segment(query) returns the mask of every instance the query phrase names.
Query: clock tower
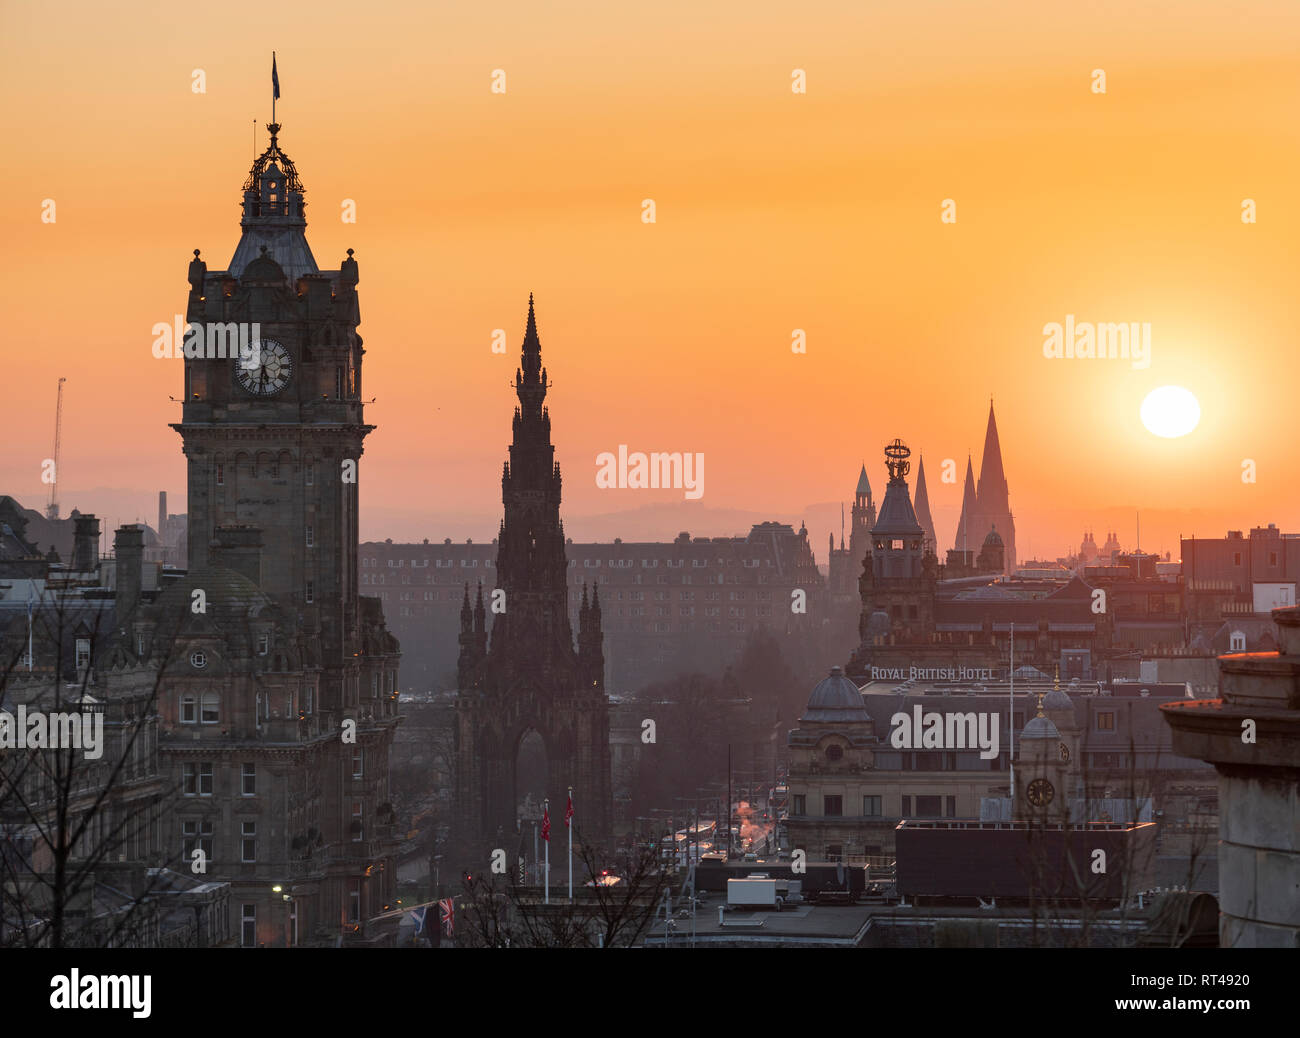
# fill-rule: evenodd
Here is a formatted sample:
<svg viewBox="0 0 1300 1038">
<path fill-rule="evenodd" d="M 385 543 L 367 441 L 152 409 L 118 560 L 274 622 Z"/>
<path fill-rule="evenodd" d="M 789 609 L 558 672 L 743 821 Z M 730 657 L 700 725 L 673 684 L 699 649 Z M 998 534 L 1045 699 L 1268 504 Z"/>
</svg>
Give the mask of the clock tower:
<svg viewBox="0 0 1300 1038">
<path fill-rule="evenodd" d="M 240 241 L 225 271 L 209 271 L 197 249 L 190 265 L 182 422 L 173 426 L 181 435 L 188 464 L 188 568 L 204 565 L 218 529 L 242 525 L 260 530 L 262 549 L 257 584 L 279 605 L 302 618 L 307 638 L 318 638 L 329 659 L 321 690 L 323 706 L 346 697 L 344 664 L 357 653 L 358 496 L 363 440 L 373 427 L 364 423 L 361 393 L 363 346 L 359 333 L 358 265 L 350 250 L 336 272 L 319 271 L 306 238 L 304 190 L 293 161 L 280 149 L 278 124 L 271 123 L 269 147 L 254 162 L 244 185 Z"/>
<path fill-rule="evenodd" d="M 1015 773 L 1016 782 L 1014 810 L 1017 818 L 1038 820 L 1043 822 L 1068 820 L 1070 790 L 1067 786 L 1071 754 L 1055 723 L 1043 713 L 1043 695 L 1040 691 L 1036 716 L 1028 721 L 1018 740 L 1018 758 Z"/>
<path fill-rule="evenodd" d="M 390 747 L 397 724 L 399 645 L 386 628 L 381 600 L 358 595 L 359 492 L 364 438 L 373 428 L 363 420 L 358 264 L 350 249 L 336 271 L 320 271 L 306 239 L 304 190 L 293 162 L 279 147 L 279 124 L 271 123 L 269 146 L 255 161 L 244 184 L 240 240 L 225 270 L 209 270 L 198 249 L 189 265 L 181 420 L 175 424 L 187 463 L 188 572 L 136 616 L 128 649 L 138 666 L 159 668 L 160 758 L 179 790 L 174 846 L 210 851 L 209 876 L 229 880 L 243 946 L 381 942 L 386 936 L 366 923 L 393 902 L 396 876 L 392 858 L 398 844 L 388 781 Z"/>
</svg>

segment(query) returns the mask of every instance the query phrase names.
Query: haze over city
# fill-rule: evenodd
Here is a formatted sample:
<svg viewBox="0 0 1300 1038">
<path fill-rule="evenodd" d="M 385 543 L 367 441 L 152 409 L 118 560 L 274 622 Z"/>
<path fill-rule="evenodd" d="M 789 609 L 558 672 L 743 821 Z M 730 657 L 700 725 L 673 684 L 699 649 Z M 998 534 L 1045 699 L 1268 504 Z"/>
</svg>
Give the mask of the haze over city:
<svg viewBox="0 0 1300 1038">
<path fill-rule="evenodd" d="M 552 394 L 570 535 L 592 539 L 738 533 L 760 517 L 807 522 L 820 561 L 863 460 L 880 483 L 879 448 L 899 434 L 925 456 L 939 541 L 952 543 L 967 451 L 979 462 L 988 396 L 994 396 L 1023 557 L 1065 555 L 1089 528 L 1133 546 L 1140 510 L 1143 548 L 1178 555 L 1177 537 L 1300 519 L 1288 381 L 1260 376 L 1290 361 L 1293 241 L 1300 230 L 1290 45 L 1300 16 L 1292 4 L 1251 4 L 1249 19 L 1217 16 L 1214 3 L 1180 4 L 1181 18 L 1104 3 L 1066 14 L 1016 2 L 981 11 L 930 5 L 870 13 L 849 5 L 659 5 L 652 14 L 565 3 L 539 24 L 489 11 L 446 11 L 412 3 L 372 10 L 322 3 L 312 18 L 246 5 L 211 23 L 199 11 L 151 3 L 127 26 L 95 4 L 7 9 L 5 87 L 42 81 L 42 103 L 7 107 L 5 135 L 25 143 L 0 170 L 6 197 L 57 201 L 58 223 L 43 224 L 18 205 L 0 213 L 4 302 L 14 344 L 2 393 L 10 431 L 0 482 L 28 501 L 42 496 L 41 461 L 50 455 L 56 377 L 67 376 L 61 483 L 65 505 L 127 521 L 154 515 L 158 489 L 184 508 L 183 466 L 166 423 L 178 420 L 176 367 L 150 358 L 151 327 L 184 309 L 184 266 L 196 246 L 210 265 L 224 265 L 235 245 L 236 172 L 266 146 L 263 54 L 242 45 L 247 16 L 280 46 L 282 141 L 305 171 L 310 239 L 322 266 L 336 265 L 348 247 L 365 263 L 363 335 L 372 360 L 366 392 L 379 427 L 364 458 L 362 538 L 491 538 L 503 429 L 495 406 L 513 379 L 516 351 L 490 352 L 495 328 L 517 341 L 529 290 L 537 294 L 542 335 L 562 356 Z M 595 457 L 623 442 L 632 449 L 703 452 L 709 463 L 705 497 L 684 507 L 679 492 L 597 489 Z M 1045 324 L 1078 321 L 1151 323 L 1151 363 L 1043 357 Z M 1166 383 L 1188 387 L 1202 407 L 1198 428 L 1179 440 L 1153 437 L 1138 419 L 1143 397 Z M 167 88 L 204 67 L 206 94 Z M 508 69 L 506 93 L 488 92 L 490 71 Z M 807 72 L 807 94 L 791 94 L 790 67 Z M 1088 90 L 1096 66 L 1109 76 L 1105 96 Z M 1257 202 L 1258 223 L 1242 224 L 1242 199 Z M 942 459 L 956 460 L 957 482 L 939 480 Z M 1242 483 L 1242 460 L 1256 461 L 1257 483 Z M 791 352 L 793 330 L 805 330 L 807 354 Z M 955 202 L 956 223 L 940 222 L 943 200 Z M 658 206 L 654 225 L 640 219 L 645 198 Z M 345 199 L 356 202 L 356 224 L 340 220 Z"/>
</svg>

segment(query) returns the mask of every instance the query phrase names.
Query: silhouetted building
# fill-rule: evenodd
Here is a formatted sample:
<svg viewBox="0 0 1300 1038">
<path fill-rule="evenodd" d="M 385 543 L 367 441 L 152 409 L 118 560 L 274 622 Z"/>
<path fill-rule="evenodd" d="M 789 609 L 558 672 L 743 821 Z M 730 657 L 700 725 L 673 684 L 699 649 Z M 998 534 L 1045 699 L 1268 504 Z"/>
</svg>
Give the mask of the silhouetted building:
<svg viewBox="0 0 1300 1038">
<path fill-rule="evenodd" d="M 672 541 L 592 543 L 566 541 L 568 610 L 571 625 L 579 624 L 583 583 L 600 588 L 607 688 L 626 692 L 691 670 L 712 671 L 737 657 L 748 639 L 762 626 L 780 637 L 803 638 L 829 615 L 836 621 L 853 609 L 844 626 L 849 633 L 856 622 L 856 576 L 838 611 L 829 605 L 825 579 L 818 570 L 805 528 L 765 521 L 738 537 L 692 537 L 684 531 Z M 465 583 L 483 582 L 485 593 L 498 586 L 497 543 L 446 540 L 434 543 L 367 542 L 361 546 L 360 584 L 384 603 L 393 629 L 404 645 L 402 671 L 409 688 L 453 687 L 459 650 L 459 617 Z M 806 595 L 805 613 L 792 612 L 792 592 Z M 496 618 L 487 611 L 489 632 Z"/>
<path fill-rule="evenodd" d="M 1297 583 L 1300 579 L 1300 534 L 1284 534 L 1272 523 L 1250 529 L 1248 537 L 1241 531 L 1229 531 L 1224 538 L 1182 538 L 1180 544 L 1189 642 L 1206 652 L 1274 651 L 1278 645 L 1278 634 L 1271 615 L 1272 610 L 1297 604 Z"/>
<path fill-rule="evenodd" d="M 318 271 L 306 241 L 302 183 L 278 142 L 279 124 L 270 124 L 270 146 L 255 160 L 244 186 L 242 236 L 226 271 L 210 271 L 195 251 L 186 316 L 191 327 L 257 325 L 260 360 L 202 349 L 184 359 L 184 403 L 178 431 L 187 461 L 188 571 L 152 595 L 140 575 L 149 568 L 143 529 L 117 531 L 115 642 L 98 668 L 110 691 L 157 683 L 161 768 L 180 797 L 168 820 L 167 846 L 207 854 L 207 876 L 230 880 L 240 942 L 244 946 L 373 941 L 365 922 L 391 904 L 396 881 L 393 807 L 388 798 L 388 755 L 396 724 L 398 643 L 386 630 L 381 603 L 357 594 L 359 467 L 367 426 L 361 397 L 362 339 L 357 333 L 359 264 L 349 254 L 336 273 Z"/>
<path fill-rule="evenodd" d="M 905 481 L 910 451 L 897 440 L 886 449 L 890 480 L 872 537 L 871 557 L 861 579 L 860 641 L 846 668 L 848 676 L 864 684 L 879 670 L 909 672 L 911 668 L 966 668 L 1006 674 L 1014 631 L 1016 665 L 1031 665 L 1046 673 L 1057 667 L 1066 678 L 1089 678 L 1112 641 L 1110 614 L 1095 608 L 1095 588 L 1076 577 L 1070 580 L 1012 580 L 1003 576 L 1006 549 L 998 527 L 989 526 L 977 555 L 967 550 L 950 550 L 946 567 L 923 551 L 924 533 L 913 511 Z"/>
<path fill-rule="evenodd" d="M 612 806 L 608 700 L 605 693 L 600 587 L 582 588 L 576 650 L 568 610 L 568 566 L 560 511 L 561 475 L 550 436 L 550 417 L 545 402 L 547 383 L 531 297 L 516 386 L 519 403 L 513 417 L 513 439 L 501 478 L 504 514 L 499 533 L 494 585 L 489 595 L 494 619 L 489 643 L 482 586 L 476 587 L 472 608 L 468 584 L 462 601 L 457 710 L 457 771 L 460 838 L 476 845 L 516 832 L 520 794 L 516 766 L 521 745 L 530 731 L 540 734 L 545 750 L 545 791 L 557 821 L 565 808 L 567 786 L 574 787 L 580 813 L 575 822 L 586 838 L 599 840 L 609 835 Z"/>
</svg>

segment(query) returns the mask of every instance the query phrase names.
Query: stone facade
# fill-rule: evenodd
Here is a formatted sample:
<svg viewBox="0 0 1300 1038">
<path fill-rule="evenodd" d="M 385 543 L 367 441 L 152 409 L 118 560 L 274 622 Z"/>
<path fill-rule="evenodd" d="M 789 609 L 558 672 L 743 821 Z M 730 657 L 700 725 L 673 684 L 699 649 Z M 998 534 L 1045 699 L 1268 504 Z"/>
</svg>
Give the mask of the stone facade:
<svg viewBox="0 0 1300 1038">
<path fill-rule="evenodd" d="M 1221 896 L 1220 943 L 1226 947 L 1300 947 L 1300 608 L 1293 607 L 1272 612 L 1282 636 L 1279 652 L 1230 654 L 1220 658 L 1220 698 L 1165 705 L 1162 709 L 1173 732 L 1176 752 L 1212 762 L 1219 775 L 1220 823 L 1219 866 Z"/>
</svg>

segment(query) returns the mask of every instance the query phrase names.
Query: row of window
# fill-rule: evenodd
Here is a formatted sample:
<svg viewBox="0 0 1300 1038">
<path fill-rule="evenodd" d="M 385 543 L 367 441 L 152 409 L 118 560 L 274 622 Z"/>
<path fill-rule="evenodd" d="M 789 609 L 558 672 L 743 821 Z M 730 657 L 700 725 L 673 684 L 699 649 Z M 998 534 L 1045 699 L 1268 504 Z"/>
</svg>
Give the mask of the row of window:
<svg viewBox="0 0 1300 1038">
<path fill-rule="evenodd" d="M 267 478 L 278 479 L 280 475 L 280 463 L 277 457 L 266 462 L 264 471 Z M 305 486 L 314 486 L 315 461 L 309 460 L 303 465 L 304 482 Z M 215 480 L 217 486 L 225 486 L 226 465 L 224 461 L 217 461 L 215 465 Z M 258 464 L 256 460 L 250 460 L 250 476 L 258 479 Z"/>
<path fill-rule="evenodd" d="M 182 792 L 185 797 L 204 797 L 214 795 L 215 766 L 213 762 L 183 762 L 182 767 Z M 257 771 L 255 762 L 242 762 L 240 766 L 240 797 L 253 797 L 257 795 Z M 362 779 L 364 775 L 364 752 L 362 746 L 353 746 L 350 760 L 344 764 L 345 774 L 349 769 L 352 779 Z"/>
<path fill-rule="evenodd" d="M 612 569 L 635 568 L 635 559 L 583 559 L 583 568 L 601 568 L 603 564 Z M 478 568 L 480 559 L 433 559 L 435 568 L 456 568 L 458 563 L 460 568 Z M 742 568 L 751 569 L 773 566 L 772 560 L 741 559 Z M 387 568 L 406 568 L 407 559 L 385 559 Z M 361 563 L 363 568 L 380 568 L 380 559 L 363 557 Z M 660 559 L 641 559 L 641 567 L 649 569 L 659 568 Z M 410 568 L 428 568 L 429 563 L 427 559 L 410 559 Z M 666 568 L 683 568 L 685 560 L 663 560 Z M 709 559 L 692 559 L 692 568 L 706 568 L 711 564 Z M 719 558 L 715 561 L 717 566 L 733 566 L 735 561 Z M 483 566 L 490 569 L 495 565 L 491 558 L 483 560 Z M 571 569 L 578 566 L 578 559 L 570 559 L 568 564 Z"/>
<path fill-rule="evenodd" d="M 900 818 L 935 818 L 956 816 L 956 797 L 935 795 L 902 795 L 900 799 Z M 861 817 L 872 818 L 883 818 L 883 798 L 878 795 L 863 795 Z M 822 817 L 844 817 L 844 797 L 840 795 L 824 795 Z M 796 816 L 807 816 L 806 794 L 794 794 L 792 798 L 791 815 Z"/>
</svg>

